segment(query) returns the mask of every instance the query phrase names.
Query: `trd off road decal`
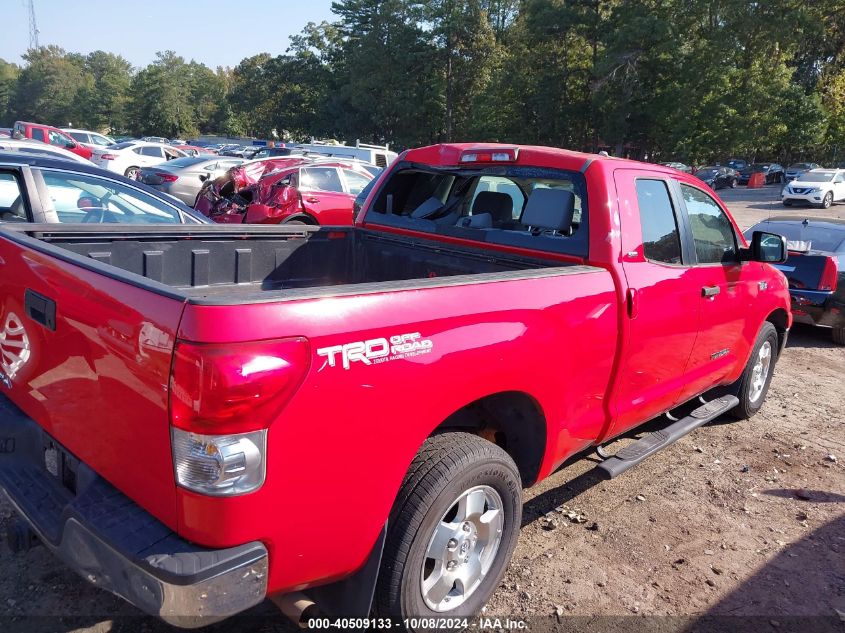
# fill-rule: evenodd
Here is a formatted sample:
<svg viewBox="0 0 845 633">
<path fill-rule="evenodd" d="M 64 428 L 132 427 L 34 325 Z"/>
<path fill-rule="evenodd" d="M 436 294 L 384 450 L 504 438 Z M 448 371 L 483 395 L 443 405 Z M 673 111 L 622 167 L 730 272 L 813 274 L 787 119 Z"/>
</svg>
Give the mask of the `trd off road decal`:
<svg viewBox="0 0 845 633">
<path fill-rule="evenodd" d="M 341 364 L 345 370 L 349 370 L 352 362 L 359 362 L 369 365 L 382 363 L 416 356 L 429 353 L 433 347 L 432 340 L 422 338 L 419 332 L 391 336 L 387 338 L 378 338 L 321 348 L 316 350 L 318 356 L 325 357 L 325 361 L 318 371 Z"/>
</svg>

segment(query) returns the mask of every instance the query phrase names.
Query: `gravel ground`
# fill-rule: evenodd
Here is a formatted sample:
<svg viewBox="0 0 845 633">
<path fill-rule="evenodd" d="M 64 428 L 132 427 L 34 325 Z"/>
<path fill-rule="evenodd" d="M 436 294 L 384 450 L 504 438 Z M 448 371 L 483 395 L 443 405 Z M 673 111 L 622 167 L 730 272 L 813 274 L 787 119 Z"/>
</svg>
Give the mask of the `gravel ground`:
<svg viewBox="0 0 845 633">
<path fill-rule="evenodd" d="M 525 494 L 525 521 L 512 565 L 487 608 L 486 615 L 527 619 L 532 629 L 671 631 L 713 630 L 786 631 L 845 631 L 845 388 L 845 349 L 831 345 L 828 331 L 796 326 L 775 374 L 766 404 L 754 420 L 743 423 L 719 422 L 703 427 L 614 481 L 597 481 L 588 471 L 595 465 L 593 455 L 574 461 Z M 0 547 L 0 619 L 10 631 L 171 631 L 165 624 L 142 616 L 132 607 L 83 581 L 40 547 L 23 554 L 14 554 Z M 777 204 L 779 186 L 755 190 L 741 188 L 719 192 L 744 228 L 769 215 L 803 212 Z M 295 631 L 267 602 L 243 616 L 206 629 L 216 631 Z M 845 203 L 813 213 L 845 218 Z M 10 507 L 0 503 L 0 529 L 10 520 Z"/>
</svg>

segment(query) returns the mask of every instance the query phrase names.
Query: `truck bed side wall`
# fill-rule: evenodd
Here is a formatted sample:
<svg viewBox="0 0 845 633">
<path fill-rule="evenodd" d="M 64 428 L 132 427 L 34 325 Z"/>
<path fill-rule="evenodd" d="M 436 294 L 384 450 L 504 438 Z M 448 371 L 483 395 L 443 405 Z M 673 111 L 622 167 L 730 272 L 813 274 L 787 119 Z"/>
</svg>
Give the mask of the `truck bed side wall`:
<svg viewBox="0 0 845 633">
<path fill-rule="evenodd" d="M 605 422 L 602 404 L 607 389 L 616 343 L 617 318 L 616 291 L 609 273 L 594 268 L 572 267 L 570 272 L 532 278 L 529 270 L 519 279 L 293 302 L 266 303 L 235 307 L 187 305 L 178 337 L 202 342 L 270 338 L 279 335 L 308 337 L 311 347 L 311 365 L 305 382 L 269 430 L 267 482 L 257 493 L 225 500 L 210 499 L 179 490 L 181 531 L 185 537 L 213 547 L 259 538 L 271 549 L 270 591 L 287 589 L 303 583 L 318 583 L 355 569 L 363 562 L 389 511 L 410 461 L 426 437 L 454 412 L 480 398 L 500 392 L 521 392 L 538 403 L 548 427 L 548 436 L 535 439 L 545 443 L 545 463 L 589 445 Z M 353 361 L 346 370 L 339 355 L 333 367 L 318 350 L 338 345 L 416 333 L 431 344 L 430 352 L 369 364 Z"/>
</svg>

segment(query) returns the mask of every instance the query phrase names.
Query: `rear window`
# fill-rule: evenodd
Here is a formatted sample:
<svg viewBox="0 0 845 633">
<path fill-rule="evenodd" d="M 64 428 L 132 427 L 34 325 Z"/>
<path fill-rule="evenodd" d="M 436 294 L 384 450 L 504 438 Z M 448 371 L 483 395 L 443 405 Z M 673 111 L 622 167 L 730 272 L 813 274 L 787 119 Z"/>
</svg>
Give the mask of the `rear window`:
<svg viewBox="0 0 845 633">
<path fill-rule="evenodd" d="M 186 156 L 168 161 L 168 167 L 187 167 L 201 163 L 208 162 L 210 158 L 206 157 Z"/>
<path fill-rule="evenodd" d="M 834 253 L 845 253 L 845 226 L 817 226 L 809 225 L 805 226 L 801 223 L 771 222 L 764 221 L 752 227 L 745 232 L 746 238 L 750 241 L 754 231 L 763 231 L 777 234 L 785 237 L 791 250 L 820 251 Z"/>
<path fill-rule="evenodd" d="M 129 148 L 134 146 L 136 144 L 133 142 L 121 142 L 123 143 L 118 143 L 108 146 L 108 149 L 117 150 L 121 150 Z"/>
<path fill-rule="evenodd" d="M 586 257 L 588 253 L 588 221 L 585 178 L 580 172 L 519 166 L 495 166 L 480 168 L 435 168 L 407 163 L 399 167 L 381 187 L 366 215 L 366 223 L 386 225 L 484 242 Z"/>
</svg>

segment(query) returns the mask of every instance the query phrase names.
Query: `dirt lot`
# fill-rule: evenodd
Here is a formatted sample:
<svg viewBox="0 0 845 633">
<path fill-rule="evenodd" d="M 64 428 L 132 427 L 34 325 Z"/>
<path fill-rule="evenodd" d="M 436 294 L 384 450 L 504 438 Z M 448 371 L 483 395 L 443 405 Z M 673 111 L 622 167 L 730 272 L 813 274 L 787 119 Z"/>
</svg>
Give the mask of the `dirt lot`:
<svg viewBox="0 0 845 633">
<path fill-rule="evenodd" d="M 765 407 L 752 422 L 709 424 L 612 482 L 598 481 L 587 472 L 595 465 L 591 457 L 573 462 L 526 494 L 524 526 L 511 568 L 487 609 L 487 615 L 527 619 L 531 629 L 671 631 L 845 631 L 845 349 L 832 346 L 828 332 L 798 326 L 793 331 L 786 351 L 779 363 Z M 141 616 L 134 608 L 84 582 L 41 548 L 17 556 L 0 547 L 0 619 L 10 631 L 168 631 L 169 627 Z M 720 192 L 744 228 L 764 217 L 786 212 L 776 201 L 779 187 L 757 190 L 738 189 Z M 209 628 L 215 631 L 294 631 L 267 602 L 238 619 Z M 838 205 L 823 214 L 845 217 L 845 204 Z M 9 520 L 10 509 L 1 505 L 2 524 Z"/>
</svg>

